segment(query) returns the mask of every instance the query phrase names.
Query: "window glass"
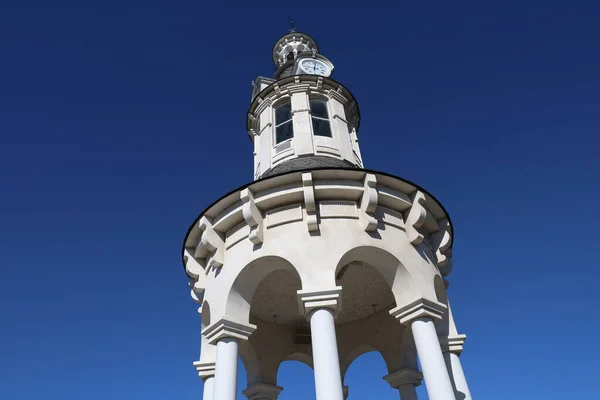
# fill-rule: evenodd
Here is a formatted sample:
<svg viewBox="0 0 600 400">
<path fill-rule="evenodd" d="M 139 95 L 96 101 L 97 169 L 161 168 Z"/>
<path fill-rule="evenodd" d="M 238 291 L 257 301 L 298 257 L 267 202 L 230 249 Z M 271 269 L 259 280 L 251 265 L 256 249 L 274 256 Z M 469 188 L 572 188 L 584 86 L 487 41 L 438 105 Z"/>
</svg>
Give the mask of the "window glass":
<svg viewBox="0 0 600 400">
<path fill-rule="evenodd" d="M 315 99 L 311 99 L 310 101 L 311 115 L 315 117 L 323 118 L 324 119 L 328 119 L 328 115 L 327 106 L 326 102 L 321 100 Z"/>
<path fill-rule="evenodd" d="M 287 102 L 289 103 L 284 103 L 280 105 L 276 108 L 276 125 L 278 125 L 292 119 L 291 108 L 291 103 Z"/>
<path fill-rule="evenodd" d="M 313 132 L 315 135 L 320 136 L 332 137 L 332 135 L 329 118 L 327 107 L 327 103 L 325 101 L 317 99 L 310 99 L 311 119 L 312 120 Z"/>
<path fill-rule="evenodd" d="M 276 129 L 275 128 L 276 143 L 274 144 L 278 144 L 293 137 L 293 127 L 291 103 L 287 102 L 280 105 L 275 109 L 275 123 Z"/>
</svg>

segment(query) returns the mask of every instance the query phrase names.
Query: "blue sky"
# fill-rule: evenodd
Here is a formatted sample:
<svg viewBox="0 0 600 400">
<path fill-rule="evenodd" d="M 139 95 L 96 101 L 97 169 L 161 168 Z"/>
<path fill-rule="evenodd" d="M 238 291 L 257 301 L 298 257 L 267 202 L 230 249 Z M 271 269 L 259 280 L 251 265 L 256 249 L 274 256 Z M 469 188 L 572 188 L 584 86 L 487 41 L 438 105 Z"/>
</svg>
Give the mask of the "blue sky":
<svg viewBox="0 0 600 400">
<path fill-rule="evenodd" d="M 598 225 L 600 102 L 599 3 L 590 1 L 416 2 L 373 3 L 327 2 L 298 4 L 285 2 L 115 1 L 24 1 L 4 1 L 0 15 L 0 398 L 62 400 L 200 399 L 203 386 L 190 363 L 198 358 L 200 322 L 180 262 L 180 245 L 188 226 L 202 209 L 224 193 L 252 179 L 252 146 L 246 135 L 244 117 L 250 101 L 252 79 L 272 73 L 271 47 L 287 29 L 287 17 L 291 14 L 299 29 L 312 35 L 336 66 L 335 79 L 349 87 L 360 104 L 362 119 L 359 135 L 365 165 L 419 183 L 441 200 L 453 218 L 456 235 L 449 293 L 459 330 L 469 336 L 461 359 L 474 397 L 487 400 L 589 398 L 600 389 L 597 364 L 600 354 L 598 343 Z M 347 376 L 351 399 L 398 399 L 381 378 L 387 372 L 378 354 L 366 354 L 352 365 Z M 279 375 L 284 390 L 280 400 L 314 399 L 311 371 L 304 366 L 285 362 Z"/>
</svg>

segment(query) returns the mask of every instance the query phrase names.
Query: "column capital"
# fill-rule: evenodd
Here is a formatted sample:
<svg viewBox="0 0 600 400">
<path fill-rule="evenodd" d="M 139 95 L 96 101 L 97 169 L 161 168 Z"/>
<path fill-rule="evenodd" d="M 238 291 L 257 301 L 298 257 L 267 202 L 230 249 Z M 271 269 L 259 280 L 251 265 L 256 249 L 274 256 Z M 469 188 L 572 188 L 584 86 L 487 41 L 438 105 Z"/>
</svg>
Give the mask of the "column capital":
<svg viewBox="0 0 600 400">
<path fill-rule="evenodd" d="M 301 315 L 308 317 L 312 311 L 322 308 L 327 308 L 331 310 L 336 314 L 341 311 L 342 305 L 341 297 L 342 287 L 338 286 L 332 289 L 312 291 L 308 290 L 297 290 L 297 296 Z"/>
<path fill-rule="evenodd" d="M 284 388 L 278 386 L 265 383 L 259 383 L 249 387 L 242 392 L 245 397 L 249 400 L 276 400 L 279 394 Z"/>
<path fill-rule="evenodd" d="M 458 355 L 463 351 L 463 347 L 466 340 L 466 335 L 461 334 L 459 335 L 451 335 L 443 337 L 439 337 L 440 342 L 440 346 L 443 352 L 452 352 Z"/>
<path fill-rule="evenodd" d="M 204 381 L 209 378 L 215 376 L 215 362 L 207 362 L 195 361 L 193 364 L 198 373 L 199 377 Z"/>
<path fill-rule="evenodd" d="M 387 375 L 382 378 L 389 383 L 392 388 L 396 389 L 403 385 L 408 384 L 415 386 L 415 387 L 420 385 L 423 378 L 423 376 L 420 371 L 409 368 L 404 368 Z"/>
<path fill-rule="evenodd" d="M 207 339 L 209 344 L 216 344 L 221 339 L 226 338 L 230 338 L 242 340 L 248 340 L 249 336 L 257 329 L 256 325 L 250 324 L 245 324 L 234 321 L 228 317 L 224 317 L 205 328 L 202 333 Z"/>
<path fill-rule="evenodd" d="M 421 298 L 409 304 L 391 309 L 390 314 L 399 320 L 400 323 L 404 325 L 408 325 L 417 318 L 428 318 L 440 320 L 447 310 L 447 306 L 440 302 Z"/>
</svg>

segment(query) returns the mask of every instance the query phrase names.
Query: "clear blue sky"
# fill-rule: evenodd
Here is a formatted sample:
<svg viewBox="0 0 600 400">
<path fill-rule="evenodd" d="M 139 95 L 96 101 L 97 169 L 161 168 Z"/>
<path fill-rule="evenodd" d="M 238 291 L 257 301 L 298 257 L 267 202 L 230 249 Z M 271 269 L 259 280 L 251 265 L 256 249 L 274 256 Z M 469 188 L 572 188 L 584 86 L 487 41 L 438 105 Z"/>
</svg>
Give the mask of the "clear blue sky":
<svg viewBox="0 0 600 400">
<path fill-rule="evenodd" d="M 347 86 L 357 98 L 363 115 L 359 137 L 366 166 L 415 181 L 436 195 L 452 215 L 455 228 L 454 265 L 449 292 L 459 330 L 469 336 L 462 359 L 474 397 L 479 400 L 594 398 L 599 390 L 598 227 L 600 100 L 600 5 L 597 1 L 391 2 L 360 7 L 349 2 L 227 2 L 131 0 L 45 1 L 4 1 L 0 14 L 0 399 L 66 400 L 200 399 L 202 384 L 191 364 L 198 357 L 200 323 L 180 261 L 180 245 L 188 226 L 202 209 L 227 191 L 252 180 L 252 147 L 245 131 L 245 117 L 255 76 L 272 74 L 271 47 L 287 29 L 287 16 L 291 14 L 299 29 L 312 35 L 336 66 L 335 79 Z M 380 378 L 387 373 L 377 353 L 359 358 L 347 374 L 351 400 L 399 398 Z M 281 369 L 282 400 L 314 399 L 310 369 L 288 362 Z"/>
</svg>

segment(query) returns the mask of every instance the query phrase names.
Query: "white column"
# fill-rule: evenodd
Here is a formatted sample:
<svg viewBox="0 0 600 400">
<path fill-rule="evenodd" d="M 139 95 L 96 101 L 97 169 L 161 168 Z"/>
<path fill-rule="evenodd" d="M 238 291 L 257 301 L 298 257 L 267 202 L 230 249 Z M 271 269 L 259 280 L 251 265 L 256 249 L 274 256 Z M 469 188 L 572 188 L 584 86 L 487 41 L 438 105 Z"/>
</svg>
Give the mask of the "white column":
<svg viewBox="0 0 600 400">
<path fill-rule="evenodd" d="M 214 400 L 214 376 L 213 376 L 206 378 L 204 381 L 204 387 L 202 400 Z"/>
<path fill-rule="evenodd" d="M 410 325 L 413 335 L 417 352 L 425 382 L 429 400 L 456 400 L 451 381 L 446 366 L 433 320 L 433 318 L 440 320 L 447 310 L 447 306 L 437 301 L 421 298 L 409 304 L 398 307 L 390 311 L 390 314 L 394 316 L 404 325 Z"/>
<path fill-rule="evenodd" d="M 389 383 L 391 387 L 398 390 L 401 400 L 418 400 L 416 389 L 421 383 L 422 375 L 419 371 L 409 368 L 404 368 L 384 377 L 383 379 Z"/>
<path fill-rule="evenodd" d="M 217 343 L 217 356 L 215 377 L 214 390 L 214 400 L 236 400 L 237 390 L 237 376 L 238 354 L 238 339 L 226 337 L 221 339 Z"/>
<path fill-rule="evenodd" d="M 411 327 L 416 347 L 428 394 L 429 400 L 456 400 L 439 342 L 433 320 L 430 318 L 418 318 L 411 323 Z"/>
<path fill-rule="evenodd" d="M 213 400 L 236 400 L 237 394 L 237 378 L 238 352 L 239 340 L 247 340 L 252 333 L 256 329 L 256 325 L 245 324 L 234 321 L 228 318 L 222 318 L 204 329 L 202 333 L 206 338 L 210 344 L 216 345 L 216 359 Z"/>
<path fill-rule="evenodd" d="M 312 311 L 309 317 L 311 330 L 313 359 L 316 391 L 316 400 L 344 400 L 341 382 L 341 377 L 333 311 L 327 308 L 321 308 Z"/>
<path fill-rule="evenodd" d="M 339 301 L 341 297 L 341 286 L 333 289 L 315 292 L 297 291 L 302 314 L 307 315 L 310 322 L 314 371 L 316 392 L 316 400 L 344 400 L 334 319 L 334 313 L 339 310 Z"/>
<path fill-rule="evenodd" d="M 202 362 L 198 361 L 193 363 L 200 377 L 204 383 L 203 395 L 202 400 L 214 400 L 214 386 L 215 366 L 215 362 Z"/>
<path fill-rule="evenodd" d="M 456 398 L 458 400 L 472 400 L 472 398 L 461 363 L 459 356 L 461 354 L 466 337 L 466 335 L 449 335 L 448 337 L 440 338 L 440 344 L 444 353 L 444 357 L 447 369 L 454 387 Z"/>
</svg>

